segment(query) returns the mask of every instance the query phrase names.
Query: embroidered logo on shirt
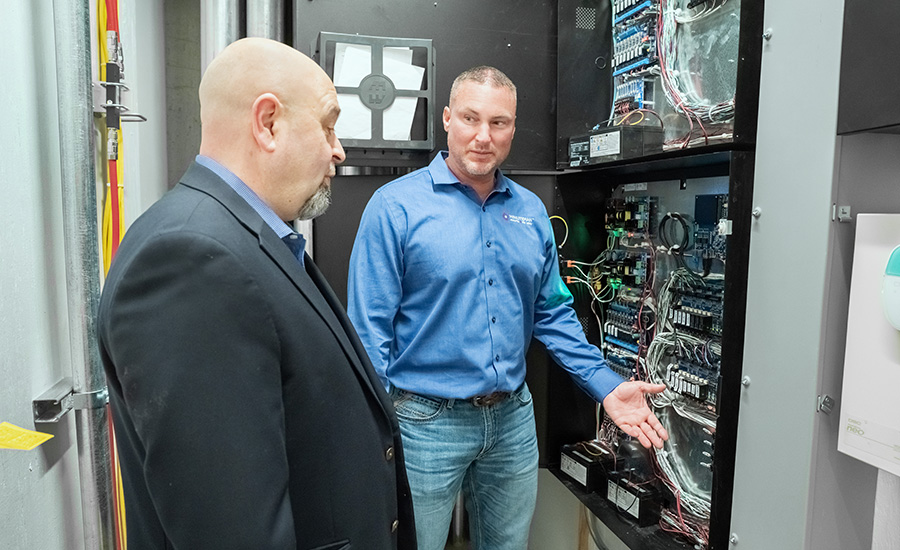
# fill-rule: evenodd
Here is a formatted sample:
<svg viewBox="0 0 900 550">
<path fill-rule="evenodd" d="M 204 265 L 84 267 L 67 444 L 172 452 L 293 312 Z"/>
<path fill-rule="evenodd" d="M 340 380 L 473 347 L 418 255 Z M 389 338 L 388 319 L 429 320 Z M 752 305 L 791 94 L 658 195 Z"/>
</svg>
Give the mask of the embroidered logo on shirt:
<svg viewBox="0 0 900 550">
<path fill-rule="evenodd" d="M 535 218 L 512 215 L 505 212 L 502 216 L 504 220 L 529 226 L 532 226 Z"/>
</svg>

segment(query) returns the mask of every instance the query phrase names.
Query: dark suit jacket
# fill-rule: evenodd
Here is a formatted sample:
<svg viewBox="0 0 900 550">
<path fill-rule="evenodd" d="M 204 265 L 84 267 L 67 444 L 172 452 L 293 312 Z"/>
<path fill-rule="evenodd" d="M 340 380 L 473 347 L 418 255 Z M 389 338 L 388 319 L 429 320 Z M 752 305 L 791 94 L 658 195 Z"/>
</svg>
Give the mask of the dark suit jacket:
<svg viewBox="0 0 900 550">
<path fill-rule="evenodd" d="M 179 184 L 133 224 L 119 248 L 100 301 L 98 327 L 102 361 L 106 370 L 124 485 L 129 550 L 156 549 L 409 549 L 416 548 L 413 516 L 397 421 L 391 404 L 339 302 L 308 256 L 305 271 L 289 249 L 241 197 L 209 170 L 194 163 Z"/>
</svg>

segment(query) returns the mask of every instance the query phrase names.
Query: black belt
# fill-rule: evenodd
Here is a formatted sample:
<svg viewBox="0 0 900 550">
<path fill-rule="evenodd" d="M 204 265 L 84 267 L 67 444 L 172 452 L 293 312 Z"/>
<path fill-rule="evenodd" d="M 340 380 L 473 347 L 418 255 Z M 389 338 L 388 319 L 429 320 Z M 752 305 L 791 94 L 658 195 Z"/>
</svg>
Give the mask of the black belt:
<svg viewBox="0 0 900 550">
<path fill-rule="evenodd" d="M 488 407 L 500 403 L 510 395 L 510 392 L 495 392 L 490 394 L 481 396 L 477 396 L 467 399 L 476 407 Z"/>
</svg>

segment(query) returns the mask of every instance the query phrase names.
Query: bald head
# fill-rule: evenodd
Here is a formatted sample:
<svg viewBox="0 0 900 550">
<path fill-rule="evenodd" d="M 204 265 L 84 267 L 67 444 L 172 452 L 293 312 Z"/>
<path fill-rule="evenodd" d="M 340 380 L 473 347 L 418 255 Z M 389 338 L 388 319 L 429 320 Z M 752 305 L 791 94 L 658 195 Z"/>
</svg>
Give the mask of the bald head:
<svg viewBox="0 0 900 550">
<path fill-rule="evenodd" d="M 270 93 L 279 99 L 284 106 L 292 107 L 296 101 L 309 97 L 310 88 L 331 84 L 327 76 L 318 65 L 297 50 L 278 42 L 261 38 L 246 38 L 230 44 L 211 62 L 203 76 L 199 90 L 201 109 L 202 141 L 201 152 L 204 145 L 218 147 L 226 145 L 218 142 L 224 139 L 226 144 L 235 138 L 233 131 L 244 125 L 254 102 L 261 94 Z"/>
<path fill-rule="evenodd" d="M 233 172 L 262 198 L 284 220 L 294 219 L 302 209 L 303 203 L 324 186 L 326 191 L 335 166 L 343 160 L 343 150 L 333 132 L 339 111 L 334 87 L 327 75 L 315 62 L 295 49 L 275 41 L 261 38 L 246 38 L 230 44 L 211 62 L 202 78 L 199 91 L 201 110 L 201 140 L 200 153 L 217 161 Z"/>
</svg>

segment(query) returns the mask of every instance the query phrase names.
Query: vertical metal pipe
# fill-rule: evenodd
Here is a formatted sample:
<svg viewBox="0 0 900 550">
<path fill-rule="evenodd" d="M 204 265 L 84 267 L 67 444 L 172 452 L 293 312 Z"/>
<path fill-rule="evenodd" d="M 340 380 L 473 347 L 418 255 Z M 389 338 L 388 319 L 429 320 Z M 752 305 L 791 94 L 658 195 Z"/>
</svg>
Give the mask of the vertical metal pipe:
<svg viewBox="0 0 900 550">
<path fill-rule="evenodd" d="M 269 38 L 280 42 L 284 42 L 284 0 L 247 0 L 246 6 L 247 36 Z"/>
<path fill-rule="evenodd" d="M 240 38 L 240 13 L 238 0 L 201 0 L 201 75 L 214 57 L 228 45 Z"/>
<path fill-rule="evenodd" d="M 96 341 L 95 315 L 99 301 L 100 283 L 99 246 L 96 202 L 92 113 L 89 0 L 53 0 L 57 73 L 60 146 L 68 317 L 73 380 L 75 393 L 93 393 L 105 390 L 106 384 Z M 115 532 L 112 501 L 112 479 L 107 415 L 105 407 L 75 410 L 84 529 L 85 550 L 112 549 L 115 545 Z"/>
</svg>

